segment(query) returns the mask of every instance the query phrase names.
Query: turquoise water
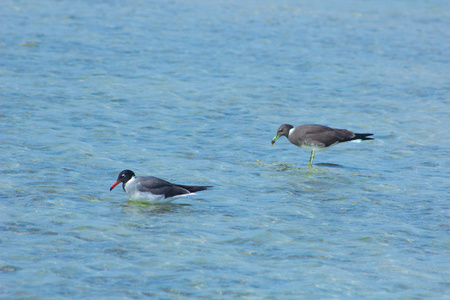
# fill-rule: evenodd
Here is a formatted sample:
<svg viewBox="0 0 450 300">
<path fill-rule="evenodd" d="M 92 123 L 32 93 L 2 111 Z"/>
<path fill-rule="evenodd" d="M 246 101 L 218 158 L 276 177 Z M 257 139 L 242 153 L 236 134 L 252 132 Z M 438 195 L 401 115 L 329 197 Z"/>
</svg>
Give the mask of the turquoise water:
<svg viewBox="0 0 450 300">
<path fill-rule="evenodd" d="M 0 191 L 0 298 L 5 299 L 112 299 L 143 298 L 181 299 L 357 299 L 443 299 L 450 293 L 449 184 L 450 4 L 446 1 L 276 1 L 6 1 L 0 3 L 0 145 L 2 153 Z M 137 175 L 151 175 L 182 184 L 214 185 L 212 189 L 161 207 L 128 201 L 122 189 L 108 190 L 122 169 L 133 169 Z M 316 155 L 313 170 L 307 167 L 309 153 L 280 138 L 273 147 L 270 142 L 281 123 L 300 124 L 315 123 L 375 134 L 376 140 L 338 145 Z"/>
</svg>

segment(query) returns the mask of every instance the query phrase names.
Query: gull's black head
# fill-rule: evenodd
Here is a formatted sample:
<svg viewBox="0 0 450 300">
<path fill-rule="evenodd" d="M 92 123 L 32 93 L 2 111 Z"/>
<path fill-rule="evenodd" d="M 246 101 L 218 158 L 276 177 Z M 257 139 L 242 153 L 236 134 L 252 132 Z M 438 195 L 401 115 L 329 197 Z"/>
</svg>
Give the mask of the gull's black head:
<svg viewBox="0 0 450 300">
<path fill-rule="evenodd" d="M 286 124 L 282 124 L 277 131 L 276 136 L 274 137 L 272 141 L 272 145 L 274 144 L 279 137 L 284 136 L 288 137 L 289 133 L 289 132 L 293 127 L 292 125 Z"/>
<path fill-rule="evenodd" d="M 117 179 L 112 185 L 110 189 L 110 191 L 116 186 L 121 183 L 125 184 L 127 182 L 133 177 L 135 176 L 135 173 L 133 171 L 129 170 L 124 170 L 120 172 Z"/>
</svg>

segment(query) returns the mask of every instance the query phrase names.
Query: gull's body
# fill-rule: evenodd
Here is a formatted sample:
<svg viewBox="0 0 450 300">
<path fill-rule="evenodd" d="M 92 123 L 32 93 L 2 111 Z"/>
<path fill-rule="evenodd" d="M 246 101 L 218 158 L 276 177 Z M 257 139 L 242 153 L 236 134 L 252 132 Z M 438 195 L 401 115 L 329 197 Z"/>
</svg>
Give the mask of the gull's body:
<svg viewBox="0 0 450 300">
<path fill-rule="evenodd" d="M 135 176 L 134 172 L 130 170 L 124 170 L 119 175 L 117 180 L 113 184 L 110 189 L 111 190 L 116 186 L 121 183 L 123 184 L 123 188 L 124 190 L 132 200 L 140 201 L 144 201 L 157 204 L 158 203 L 167 203 L 181 197 L 192 195 L 196 192 L 205 190 L 211 186 L 191 186 L 175 184 L 169 182 L 152 176 L 145 177 L 139 176 Z"/>
<path fill-rule="evenodd" d="M 302 148 L 311 150 L 310 160 L 308 164 L 311 168 L 315 153 L 316 152 L 322 151 L 338 143 L 357 140 L 371 140 L 374 138 L 368 137 L 374 134 L 364 133 L 362 134 L 353 132 L 345 129 L 338 129 L 316 124 L 312 124 L 302 125 L 294 128 L 292 125 L 284 124 L 279 127 L 276 135 L 272 141 L 272 146 L 278 138 L 285 135 L 291 143 Z"/>
</svg>

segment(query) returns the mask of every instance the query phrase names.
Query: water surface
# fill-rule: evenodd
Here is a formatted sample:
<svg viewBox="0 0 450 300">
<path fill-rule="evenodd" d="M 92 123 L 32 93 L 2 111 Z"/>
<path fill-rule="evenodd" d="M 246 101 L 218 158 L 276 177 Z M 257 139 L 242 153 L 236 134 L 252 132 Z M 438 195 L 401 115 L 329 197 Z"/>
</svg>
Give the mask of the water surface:
<svg viewBox="0 0 450 300">
<path fill-rule="evenodd" d="M 0 296 L 5 299 L 91 298 L 250 299 L 444 298 L 449 292 L 449 157 L 450 7 L 446 1 L 355 2 L 265 1 L 42 1 L 3 1 L 0 8 L 0 92 L 1 169 L 0 210 Z M 338 145 L 316 155 L 313 170 L 307 167 L 309 153 L 280 138 L 274 146 L 269 143 L 281 123 L 300 124 L 315 123 L 375 134 L 376 140 Z M 137 175 L 151 175 L 182 184 L 214 185 L 212 189 L 161 207 L 128 201 L 122 189 L 108 190 L 122 169 L 132 169 Z"/>
</svg>

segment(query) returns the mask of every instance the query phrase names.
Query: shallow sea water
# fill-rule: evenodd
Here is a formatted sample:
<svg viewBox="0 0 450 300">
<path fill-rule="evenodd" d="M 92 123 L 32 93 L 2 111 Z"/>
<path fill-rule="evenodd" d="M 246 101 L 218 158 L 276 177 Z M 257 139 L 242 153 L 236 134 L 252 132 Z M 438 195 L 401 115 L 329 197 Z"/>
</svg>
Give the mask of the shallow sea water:
<svg viewBox="0 0 450 300">
<path fill-rule="evenodd" d="M 101 1 L 5 1 L 0 4 L 0 145 L 2 155 L 0 189 L 0 298 L 5 299 L 93 298 L 98 299 L 156 298 L 169 299 L 347 299 L 351 298 L 394 299 L 438 299 L 448 297 L 450 289 L 449 184 L 450 4 L 446 1 L 319 1 Z M 137 175 L 151 175 L 182 184 L 214 185 L 212 189 L 167 205 L 154 206 L 130 201 L 120 187 L 109 193 L 109 188 L 122 169 L 133 169 Z M 283 136 L 273 147 L 270 142 L 281 123 L 301 124 L 315 123 L 375 134 L 375 141 L 342 144 L 316 154 L 313 169 L 308 168 L 309 151 L 292 146 Z"/>
</svg>

